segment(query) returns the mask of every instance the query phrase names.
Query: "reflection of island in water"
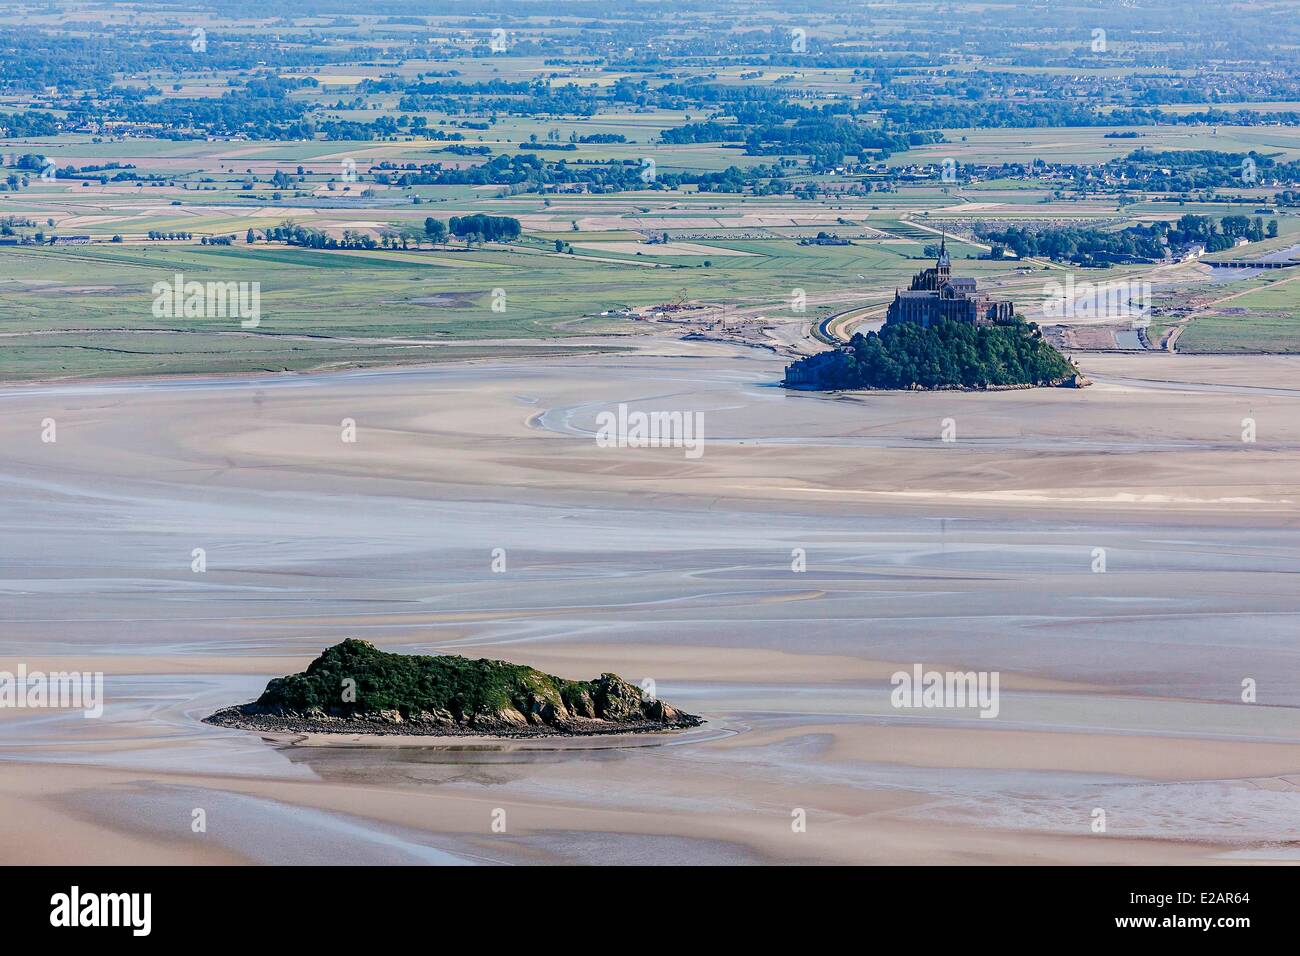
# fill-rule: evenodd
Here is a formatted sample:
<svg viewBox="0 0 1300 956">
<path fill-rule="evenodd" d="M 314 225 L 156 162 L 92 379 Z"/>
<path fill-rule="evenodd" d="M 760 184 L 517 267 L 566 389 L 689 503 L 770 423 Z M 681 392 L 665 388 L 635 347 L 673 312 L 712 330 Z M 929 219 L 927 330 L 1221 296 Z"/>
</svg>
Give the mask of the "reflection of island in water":
<svg viewBox="0 0 1300 956">
<path fill-rule="evenodd" d="M 368 642 L 351 638 L 327 649 L 301 673 L 272 680 L 256 702 L 221 710 L 206 719 L 211 724 L 265 732 L 459 736 L 580 736 L 697 727 L 703 722 L 699 717 L 681 712 L 609 672 L 592 681 L 569 681 L 523 665 L 485 659 L 472 660 L 458 656 L 399 655 L 382 651 Z"/>
<path fill-rule="evenodd" d="M 981 389 L 1051 385 L 1086 385 L 1069 359 L 1043 340 L 1038 327 L 1017 317 L 1014 303 L 981 293 L 974 278 L 954 277 L 944 241 L 935 266 L 915 274 L 907 290 L 897 291 L 881 331 L 855 335 L 846 346 L 804 358 L 787 367 L 784 384 L 788 387 L 822 390 L 851 389 Z"/>
</svg>

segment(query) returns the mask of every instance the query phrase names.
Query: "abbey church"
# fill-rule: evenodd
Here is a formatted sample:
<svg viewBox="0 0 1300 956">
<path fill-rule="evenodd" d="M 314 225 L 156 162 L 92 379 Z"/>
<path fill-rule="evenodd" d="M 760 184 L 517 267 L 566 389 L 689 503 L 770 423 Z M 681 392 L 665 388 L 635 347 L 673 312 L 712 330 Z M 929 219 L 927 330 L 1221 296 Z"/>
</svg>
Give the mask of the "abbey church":
<svg viewBox="0 0 1300 956">
<path fill-rule="evenodd" d="M 908 289 L 896 292 L 895 298 L 888 308 L 886 323 L 915 322 L 927 327 L 943 319 L 977 325 L 986 325 L 1015 321 L 1015 307 L 1012 301 L 994 299 L 977 291 L 975 278 L 953 278 L 945 238 L 941 244 L 939 256 L 935 267 L 925 269 L 914 276 Z"/>
</svg>

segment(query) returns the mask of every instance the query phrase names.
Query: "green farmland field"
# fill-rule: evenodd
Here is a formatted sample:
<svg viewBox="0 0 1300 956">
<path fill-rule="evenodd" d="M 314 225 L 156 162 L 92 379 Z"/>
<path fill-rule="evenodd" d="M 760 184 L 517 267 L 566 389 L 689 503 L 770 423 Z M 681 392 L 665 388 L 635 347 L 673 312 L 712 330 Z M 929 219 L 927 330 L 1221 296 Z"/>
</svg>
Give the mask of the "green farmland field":
<svg viewBox="0 0 1300 956">
<path fill-rule="evenodd" d="M 456 355 L 468 355 L 463 346 L 486 340 L 556 338 L 603 330 L 637 332 L 637 323 L 598 316 L 599 312 L 650 305 L 678 298 L 780 307 L 798 286 L 812 294 L 904 285 L 921 265 L 914 245 L 801 246 L 789 239 L 695 243 L 717 249 L 717 256 L 636 255 L 592 250 L 565 256 L 538 248 L 501 247 L 393 252 L 321 251 L 269 245 L 206 247 L 191 244 L 123 245 L 5 250 L 0 267 L 5 306 L 0 321 L 0 376 L 10 380 L 93 374 L 300 368 L 340 363 L 434 360 L 426 346 L 460 343 Z M 186 281 L 259 284 L 261 323 L 255 330 L 241 329 L 238 317 L 173 318 L 153 315 L 153 284 L 171 281 L 179 273 Z M 993 264 L 971 262 L 972 271 L 991 271 Z M 493 310 L 494 290 L 505 308 Z"/>
</svg>

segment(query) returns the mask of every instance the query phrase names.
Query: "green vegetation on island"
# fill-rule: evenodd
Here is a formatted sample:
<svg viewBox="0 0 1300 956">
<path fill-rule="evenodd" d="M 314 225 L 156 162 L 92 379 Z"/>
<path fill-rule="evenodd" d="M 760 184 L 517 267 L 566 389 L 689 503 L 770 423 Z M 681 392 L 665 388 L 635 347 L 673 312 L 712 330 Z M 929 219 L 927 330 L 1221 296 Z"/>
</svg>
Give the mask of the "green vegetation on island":
<svg viewBox="0 0 1300 956">
<path fill-rule="evenodd" d="M 349 639 L 325 650 L 304 672 L 271 680 L 256 702 L 219 711 L 207 719 L 213 724 L 265 731 L 406 734 L 589 734 L 699 726 L 700 718 L 679 711 L 609 672 L 592 681 L 572 681 L 546 674 L 528 666 L 493 660 L 446 656 L 407 655 L 384 652 L 363 640 Z"/>
<path fill-rule="evenodd" d="M 1057 385 L 1074 381 L 1078 372 L 1071 362 L 1043 339 L 1036 325 L 1022 322 L 985 326 L 942 320 L 926 328 L 916 323 L 887 323 L 879 333 L 855 334 L 847 346 L 801 359 L 787 368 L 785 385 L 820 390 L 868 389 L 979 389 L 1004 387 Z"/>
</svg>

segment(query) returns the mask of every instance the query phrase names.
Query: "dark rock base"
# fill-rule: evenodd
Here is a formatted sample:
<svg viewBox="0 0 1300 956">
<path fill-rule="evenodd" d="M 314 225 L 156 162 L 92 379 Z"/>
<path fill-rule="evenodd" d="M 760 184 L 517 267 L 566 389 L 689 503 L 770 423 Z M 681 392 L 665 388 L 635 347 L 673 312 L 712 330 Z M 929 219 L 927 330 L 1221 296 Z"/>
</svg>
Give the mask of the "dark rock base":
<svg viewBox="0 0 1300 956">
<path fill-rule="evenodd" d="M 554 724 L 519 725 L 505 721 L 480 721 L 470 726 L 438 719 L 416 717 L 401 719 L 387 715 L 338 717 L 327 715 L 284 715 L 265 712 L 253 704 L 225 708 L 204 719 L 207 724 L 254 732 L 447 737 L 491 736 L 506 739 L 552 737 L 574 737 L 637 733 L 658 733 L 701 726 L 705 721 L 697 716 L 676 712 L 670 721 L 612 721 L 600 719 L 582 719 Z"/>
</svg>

